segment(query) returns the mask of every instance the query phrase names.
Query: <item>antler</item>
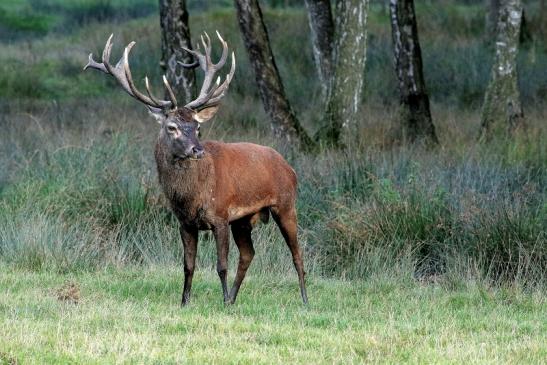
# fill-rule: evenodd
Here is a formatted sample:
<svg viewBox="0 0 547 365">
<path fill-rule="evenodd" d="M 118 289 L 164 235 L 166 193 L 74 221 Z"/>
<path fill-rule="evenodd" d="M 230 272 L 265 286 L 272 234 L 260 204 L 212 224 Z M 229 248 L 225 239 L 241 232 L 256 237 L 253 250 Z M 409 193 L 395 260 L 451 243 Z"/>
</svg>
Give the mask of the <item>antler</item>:
<svg viewBox="0 0 547 365">
<path fill-rule="evenodd" d="M 196 50 L 191 50 L 183 47 L 184 50 L 196 57 L 197 61 L 191 64 L 186 64 L 179 62 L 182 66 L 190 68 L 200 66 L 205 73 L 205 75 L 199 96 L 194 100 L 185 105 L 186 108 L 198 110 L 218 104 L 226 92 L 235 72 L 235 56 L 232 51 L 232 63 L 230 71 L 226 76 L 226 78 L 221 85 L 219 76 L 214 85 L 210 87 L 216 72 L 220 70 L 224 65 L 227 59 L 228 53 L 228 46 L 217 30 L 216 33 L 223 47 L 223 51 L 220 60 L 215 65 L 211 59 L 211 41 L 207 33 L 204 32 L 206 40 L 201 35 L 201 41 L 205 50 L 205 55 L 199 52 L 199 44 Z"/>
<path fill-rule="evenodd" d="M 113 34 L 111 34 L 107 41 L 102 54 L 102 63 L 94 61 L 92 53 L 89 56 L 88 63 L 84 66 L 84 70 L 91 68 L 96 69 L 105 73 L 113 76 L 127 93 L 139 101 L 147 105 L 152 110 L 158 111 L 168 109 L 177 109 L 177 102 L 172 89 L 164 74 L 163 79 L 164 85 L 168 93 L 170 100 L 162 100 L 154 97 L 150 89 L 149 80 L 145 76 L 145 83 L 147 96 L 138 91 L 133 81 L 128 61 L 129 53 L 136 42 L 131 42 L 125 47 L 123 55 L 114 67 L 109 62 L 112 46 L 112 42 Z"/>
</svg>

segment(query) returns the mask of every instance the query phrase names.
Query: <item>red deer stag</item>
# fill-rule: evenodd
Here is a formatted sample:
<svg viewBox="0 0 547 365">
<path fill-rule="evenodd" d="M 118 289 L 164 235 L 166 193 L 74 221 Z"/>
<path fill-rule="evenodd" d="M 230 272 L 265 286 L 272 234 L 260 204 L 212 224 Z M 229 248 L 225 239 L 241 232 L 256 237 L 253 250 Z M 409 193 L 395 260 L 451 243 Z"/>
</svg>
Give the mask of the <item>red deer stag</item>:
<svg viewBox="0 0 547 365">
<path fill-rule="evenodd" d="M 113 76 L 127 93 L 146 105 L 161 126 L 155 149 L 155 156 L 160 184 L 180 224 L 180 233 L 184 248 L 184 284 L 182 296 L 182 306 L 189 303 L 192 281 L 194 272 L 199 230 L 211 230 L 216 240 L 217 257 L 217 271 L 220 278 L 225 304 L 235 303 L 238 291 L 254 255 L 251 233 L 253 226 L 259 219 L 266 222 L 271 214 L 279 227 L 290 250 L 298 276 L 302 300 L 307 303 L 303 262 L 297 239 L 297 220 L 295 206 L 297 181 L 295 172 L 279 153 L 267 147 L 249 143 L 225 143 L 217 141 L 199 142 L 199 126 L 214 116 L 235 72 L 235 58 L 232 51 L 231 69 L 222 83 L 220 77 L 214 82 L 214 75 L 225 63 L 228 57 L 228 45 L 217 32 L 223 51 L 219 62 L 215 64 L 211 59 L 211 40 L 207 34 L 201 39 L 206 54 L 187 49 L 197 60 L 192 64 L 183 64 L 187 67 L 201 67 L 205 74 L 199 97 L 182 107 L 178 107 L 177 101 L 165 75 L 163 81 L 169 100 L 162 100 L 152 95 L 147 76 L 145 80 L 146 95 L 137 90 L 130 71 L 128 59 L 129 53 L 135 42 L 131 42 L 125 49 L 122 57 L 114 67 L 109 62 L 112 46 L 112 34 L 108 39 L 102 55 L 102 62 L 96 62 L 90 53 L 88 63 L 83 69 L 92 68 Z M 229 294 L 227 286 L 227 266 L 230 226 L 236 244 L 239 250 L 239 262 L 233 286 Z"/>
</svg>

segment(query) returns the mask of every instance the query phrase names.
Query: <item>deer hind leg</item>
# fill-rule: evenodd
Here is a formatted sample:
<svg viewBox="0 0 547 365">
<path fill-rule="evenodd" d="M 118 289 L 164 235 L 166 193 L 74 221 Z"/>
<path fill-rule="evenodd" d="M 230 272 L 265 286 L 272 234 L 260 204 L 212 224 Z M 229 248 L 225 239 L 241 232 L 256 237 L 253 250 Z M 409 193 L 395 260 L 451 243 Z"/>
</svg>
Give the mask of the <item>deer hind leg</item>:
<svg viewBox="0 0 547 365">
<path fill-rule="evenodd" d="M 297 223 L 296 212 L 293 206 L 288 209 L 283 211 L 278 208 L 271 208 L 272 215 L 276 223 L 279 227 L 284 238 L 291 252 L 294 265 L 298 275 L 301 295 L 305 305 L 308 302 L 304 276 L 305 274 L 303 262 L 300 249 L 297 238 Z"/>
<path fill-rule="evenodd" d="M 230 299 L 231 303 L 234 303 L 243 280 L 244 280 L 247 270 L 253 258 L 255 253 L 251 236 L 252 227 L 251 222 L 245 221 L 239 221 L 232 223 L 231 229 L 234 239 L 239 251 L 239 261 L 237 271 L 232 288 L 230 292 Z"/>
<path fill-rule="evenodd" d="M 217 251 L 217 272 L 220 279 L 223 292 L 224 299 L 224 303 L 227 304 L 230 302 L 229 297 L 227 283 L 228 256 L 229 244 L 229 230 L 227 223 L 214 227 L 213 232 L 215 238 Z"/>
</svg>

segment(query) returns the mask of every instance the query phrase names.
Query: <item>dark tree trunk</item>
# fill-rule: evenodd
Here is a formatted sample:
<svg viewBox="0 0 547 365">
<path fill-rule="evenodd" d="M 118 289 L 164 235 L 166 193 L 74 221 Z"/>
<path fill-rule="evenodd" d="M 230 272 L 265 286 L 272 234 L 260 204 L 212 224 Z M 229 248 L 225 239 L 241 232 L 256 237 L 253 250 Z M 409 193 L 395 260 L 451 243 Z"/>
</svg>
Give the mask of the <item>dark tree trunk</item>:
<svg viewBox="0 0 547 365">
<path fill-rule="evenodd" d="M 367 33 L 366 29 L 367 21 L 369 0 L 337 0 L 335 11 L 335 41 L 333 61 L 333 71 L 331 77 L 330 89 L 327 98 L 327 105 L 325 115 L 324 124 L 317 134 L 316 139 L 328 145 L 340 146 L 343 131 L 355 130 L 357 126 L 358 110 L 361 103 L 361 98 L 364 80 L 364 73 L 366 58 L 366 51 Z"/>
<path fill-rule="evenodd" d="M 188 102 L 192 100 L 196 90 L 194 70 L 182 67 L 178 62 L 191 63 L 194 61 L 191 55 L 183 50 L 182 46 L 192 50 L 188 17 L 188 13 L 185 0 L 159 0 L 160 16 L 160 24 L 162 32 L 162 56 L 160 65 L 164 71 L 166 76 L 174 91 L 179 103 Z"/>
<path fill-rule="evenodd" d="M 519 42 L 522 46 L 525 46 L 531 43 L 533 39 L 531 30 L 528 23 L 525 9 L 523 7 L 521 19 Z"/>
<path fill-rule="evenodd" d="M 391 0 L 390 5 L 390 10 L 395 66 L 399 86 L 401 114 L 400 119 L 402 139 L 409 142 L 424 142 L 428 144 L 437 144 L 438 142 L 431 116 L 428 96 L 423 75 L 423 68 L 413 0 Z"/>
<path fill-rule="evenodd" d="M 271 120 L 271 124 L 274 135 L 289 144 L 297 145 L 304 149 L 310 149 L 314 147 L 314 143 L 300 124 L 289 104 L 275 61 L 270 45 L 267 30 L 263 21 L 262 13 L 257 0 L 235 0 L 239 25 L 255 76 L 264 107 Z"/>
<path fill-rule="evenodd" d="M 490 82 L 486 91 L 481 118 L 481 139 L 489 139 L 493 134 L 498 134 L 504 129 L 510 133 L 524 126 L 524 118 L 518 86 L 518 79 L 516 59 L 518 51 L 523 9 L 520 0 L 503 0 L 498 23 L 495 58 L 492 66 Z"/>
<path fill-rule="evenodd" d="M 323 98 L 327 97 L 330 84 L 332 72 L 334 25 L 330 4 L 330 0 L 306 0 L 306 5 L 308 12 L 308 17 L 311 33 L 314 59 L 321 86 Z"/>
</svg>

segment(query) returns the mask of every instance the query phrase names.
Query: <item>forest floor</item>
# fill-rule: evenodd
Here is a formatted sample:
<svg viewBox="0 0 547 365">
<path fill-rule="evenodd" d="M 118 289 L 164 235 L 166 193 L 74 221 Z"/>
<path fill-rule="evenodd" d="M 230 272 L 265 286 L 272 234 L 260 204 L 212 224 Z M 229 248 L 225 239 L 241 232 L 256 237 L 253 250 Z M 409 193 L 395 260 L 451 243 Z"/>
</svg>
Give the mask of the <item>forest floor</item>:
<svg viewBox="0 0 547 365">
<path fill-rule="evenodd" d="M 0 364 L 67 363 L 239 363 L 257 364 L 284 363 L 483 363 L 541 363 L 547 356 L 547 316 L 543 293 L 511 287 L 492 288 L 478 282 L 452 283 L 441 280 L 425 283 L 413 279 L 375 278 L 365 281 L 349 281 L 309 278 L 310 306 L 304 307 L 300 302 L 295 275 L 251 275 L 243 286 L 236 305 L 225 307 L 221 301 L 220 285 L 215 273 L 203 269 L 196 274 L 191 305 L 183 309 L 179 305 L 182 270 L 175 268 L 131 268 L 62 274 L 49 271 L 26 271 L 0 263 Z"/>
</svg>

